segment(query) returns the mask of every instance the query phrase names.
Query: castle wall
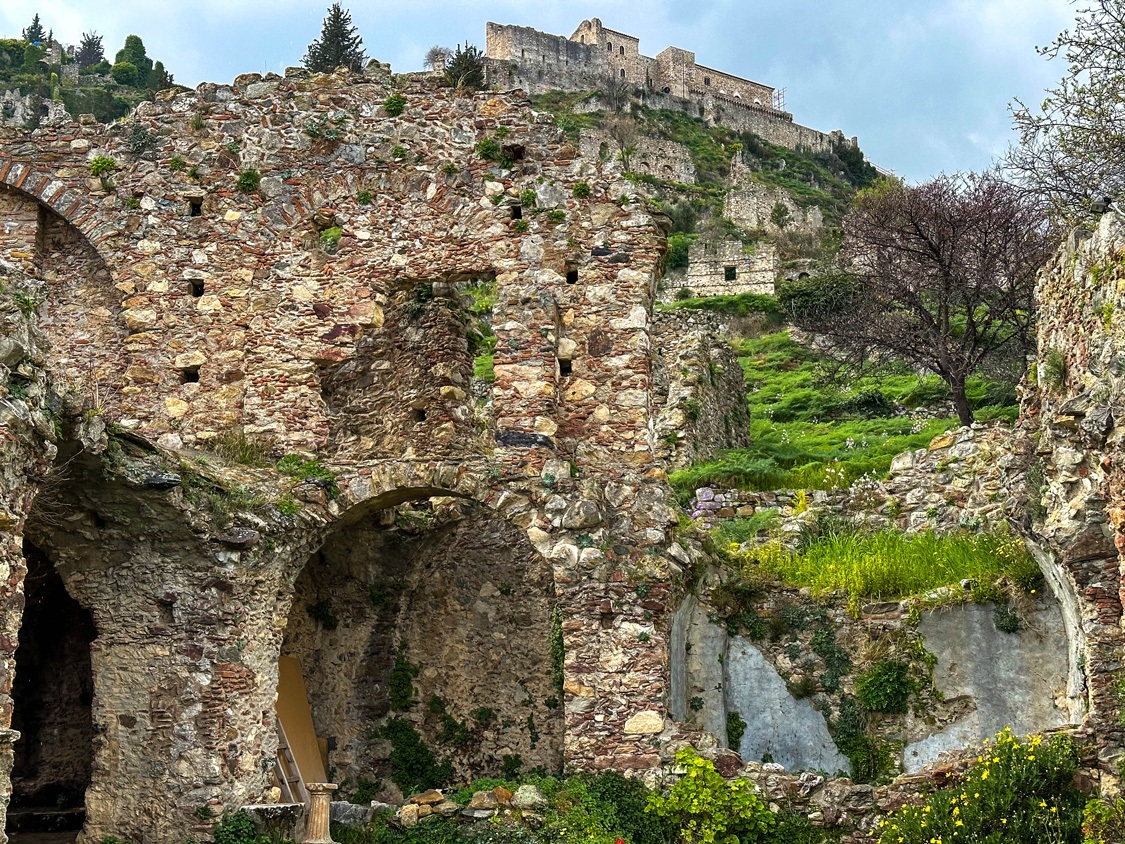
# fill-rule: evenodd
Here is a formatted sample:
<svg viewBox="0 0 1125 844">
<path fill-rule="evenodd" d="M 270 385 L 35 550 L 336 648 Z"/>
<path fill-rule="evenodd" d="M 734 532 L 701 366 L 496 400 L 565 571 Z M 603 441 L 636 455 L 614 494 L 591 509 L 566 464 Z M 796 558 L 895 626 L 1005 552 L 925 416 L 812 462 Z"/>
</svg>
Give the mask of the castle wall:
<svg viewBox="0 0 1125 844">
<path fill-rule="evenodd" d="M 782 230 L 816 233 L 823 225 L 823 215 L 818 207 L 802 208 L 795 203 L 787 192 L 780 188 L 772 188 L 752 181 L 746 172 L 739 173 L 737 169 L 735 176 L 740 186 L 728 192 L 724 197 L 723 216 L 739 225 L 749 229 L 763 229 L 775 234 Z M 771 218 L 778 203 L 785 207 L 788 215 L 788 221 L 782 228 L 775 224 Z"/>
<path fill-rule="evenodd" d="M 778 259 L 776 249 L 771 243 L 760 243 L 755 245 L 754 251 L 747 253 L 741 241 L 706 242 L 701 240 L 692 244 L 689 249 L 689 263 L 685 284 L 695 296 L 729 295 L 742 293 L 773 294 L 775 280 L 778 273 Z"/>
</svg>

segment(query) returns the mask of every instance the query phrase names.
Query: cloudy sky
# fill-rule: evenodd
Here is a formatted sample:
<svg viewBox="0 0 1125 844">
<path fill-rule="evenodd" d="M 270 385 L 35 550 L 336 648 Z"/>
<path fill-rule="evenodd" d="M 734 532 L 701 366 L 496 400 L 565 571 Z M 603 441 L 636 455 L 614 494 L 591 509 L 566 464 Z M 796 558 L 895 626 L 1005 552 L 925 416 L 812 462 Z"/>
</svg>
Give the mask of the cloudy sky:
<svg viewBox="0 0 1125 844">
<path fill-rule="evenodd" d="M 787 106 L 798 122 L 825 131 L 838 128 L 857 137 L 871 160 L 914 181 L 948 171 L 985 168 L 1012 140 L 1008 107 L 1014 96 L 1037 104 L 1045 87 L 1061 77 L 1065 66 L 1039 57 L 1034 50 L 1071 24 L 1077 9 L 1069 0 L 646 0 L 613 0 L 528 3 L 524 0 L 345 0 L 370 56 L 390 62 L 396 71 L 419 70 L 427 47 L 468 42 L 484 47 L 484 22 L 514 23 L 568 36 L 582 19 L 599 16 L 606 26 L 640 37 L 642 53 L 652 56 L 670 44 L 695 51 L 699 62 L 787 90 Z M 151 0 L 145 3 L 98 0 L 4 0 L 0 5 L 0 36 L 17 37 L 36 11 L 62 42 L 75 44 L 84 30 L 97 30 L 112 56 L 130 32 L 141 35 L 150 57 L 161 59 L 179 82 L 228 81 L 242 72 L 278 70 L 299 63 L 307 44 L 318 35 L 327 0 Z"/>
</svg>

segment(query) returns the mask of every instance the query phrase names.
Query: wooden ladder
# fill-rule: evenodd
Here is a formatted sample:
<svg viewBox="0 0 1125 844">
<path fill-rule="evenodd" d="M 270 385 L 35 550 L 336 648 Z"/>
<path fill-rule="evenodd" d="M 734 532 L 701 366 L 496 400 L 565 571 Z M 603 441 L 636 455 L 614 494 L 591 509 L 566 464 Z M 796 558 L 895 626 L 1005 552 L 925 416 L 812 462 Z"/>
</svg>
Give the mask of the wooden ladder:
<svg viewBox="0 0 1125 844">
<path fill-rule="evenodd" d="M 302 776 L 292 753 L 284 728 L 279 719 L 278 724 L 278 748 L 274 768 L 274 774 L 275 780 L 282 793 L 282 798 L 291 803 L 303 803 L 308 806 L 311 801 Z"/>
</svg>

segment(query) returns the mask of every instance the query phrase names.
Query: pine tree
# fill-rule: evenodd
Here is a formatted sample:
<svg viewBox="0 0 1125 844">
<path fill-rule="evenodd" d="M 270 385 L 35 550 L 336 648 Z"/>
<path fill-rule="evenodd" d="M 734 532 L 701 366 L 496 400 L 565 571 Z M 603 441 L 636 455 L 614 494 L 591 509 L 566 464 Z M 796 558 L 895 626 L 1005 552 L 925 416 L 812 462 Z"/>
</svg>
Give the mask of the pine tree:
<svg viewBox="0 0 1125 844">
<path fill-rule="evenodd" d="M 314 72 L 332 72 L 338 67 L 343 66 L 359 71 L 366 59 L 361 39 L 351 21 L 350 12 L 342 8 L 337 2 L 328 9 L 328 13 L 323 22 L 321 36 L 310 44 L 303 59 L 305 67 Z"/>
<path fill-rule="evenodd" d="M 101 61 L 104 57 L 103 37 L 98 35 L 94 32 L 83 33 L 75 58 L 80 67 L 89 67 Z"/>
<path fill-rule="evenodd" d="M 447 61 L 444 71 L 447 81 L 456 88 L 480 90 L 485 86 L 484 61 L 484 55 L 475 45 L 467 44 L 457 46 Z"/>
<path fill-rule="evenodd" d="M 41 23 L 38 13 L 36 13 L 29 27 L 23 30 L 23 39 L 33 44 L 47 41 L 47 33 Z"/>
</svg>

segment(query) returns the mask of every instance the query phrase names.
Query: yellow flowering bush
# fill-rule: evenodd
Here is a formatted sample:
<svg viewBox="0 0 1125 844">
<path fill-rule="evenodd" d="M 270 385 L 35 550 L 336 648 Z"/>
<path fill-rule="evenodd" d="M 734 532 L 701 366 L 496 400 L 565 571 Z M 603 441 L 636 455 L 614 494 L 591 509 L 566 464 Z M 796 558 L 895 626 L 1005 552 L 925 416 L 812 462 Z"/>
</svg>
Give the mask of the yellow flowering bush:
<svg viewBox="0 0 1125 844">
<path fill-rule="evenodd" d="M 1045 741 L 1040 735 L 1018 740 L 1007 728 L 986 744 L 960 787 L 932 794 L 925 805 L 904 807 L 881 821 L 880 844 L 955 844 L 960 841 L 975 844 L 1007 844 L 1011 842 L 1035 842 L 1039 844 L 1081 844 L 1084 796 L 1070 784 L 1079 762 L 1078 748 L 1069 736 L 1058 734 Z"/>
</svg>

